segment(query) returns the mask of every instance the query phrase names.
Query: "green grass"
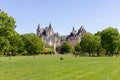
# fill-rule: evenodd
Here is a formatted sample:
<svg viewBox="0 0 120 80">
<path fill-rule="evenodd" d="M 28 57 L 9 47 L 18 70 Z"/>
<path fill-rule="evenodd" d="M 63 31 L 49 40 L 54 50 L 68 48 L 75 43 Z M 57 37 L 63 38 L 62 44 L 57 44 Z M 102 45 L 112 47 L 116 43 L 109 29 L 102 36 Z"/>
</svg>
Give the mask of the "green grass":
<svg viewBox="0 0 120 80">
<path fill-rule="evenodd" d="M 64 57 L 64 60 L 59 60 L 59 55 L 42 55 L 34 57 L 30 56 L 11 57 L 11 59 L 8 58 L 10 57 L 0 57 L 0 80 L 119 80 L 120 78 L 120 57 L 83 57 L 77 58 L 70 56 L 66 55 L 62 57 Z"/>
</svg>

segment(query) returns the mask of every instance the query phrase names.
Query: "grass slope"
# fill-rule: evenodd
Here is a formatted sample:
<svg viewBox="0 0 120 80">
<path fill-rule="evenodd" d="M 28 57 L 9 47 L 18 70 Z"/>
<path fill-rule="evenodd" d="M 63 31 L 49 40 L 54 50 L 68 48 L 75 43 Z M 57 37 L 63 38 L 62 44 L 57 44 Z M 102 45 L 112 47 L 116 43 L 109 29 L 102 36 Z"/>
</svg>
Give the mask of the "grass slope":
<svg viewBox="0 0 120 80">
<path fill-rule="evenodd" d="M 38 56 L 34 57 L 30 56 L 20 57 L 11 57 L 11 59 L 8 58 L 10 57 L 0 57 L 0 80 L 119 80 L 120 78 L 120 57 L 83 57 L 77 58 L 70 56 L 63 56 L 64 58 L 64 60 L 59 60 L 59 58 L 60 56 L 41 55 L 43 56 Z"/>
</svg>

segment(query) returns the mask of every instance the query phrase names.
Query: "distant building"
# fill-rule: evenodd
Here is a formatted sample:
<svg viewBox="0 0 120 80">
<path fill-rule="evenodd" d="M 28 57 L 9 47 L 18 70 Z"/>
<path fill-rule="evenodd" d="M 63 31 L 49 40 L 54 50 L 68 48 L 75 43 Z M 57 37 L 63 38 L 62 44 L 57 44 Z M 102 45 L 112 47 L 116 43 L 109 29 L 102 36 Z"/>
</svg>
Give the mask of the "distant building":
<svg viewBox="0 0 120 80">
<path fill-rule="evenodd" d="M 74 47 L 76 43 L 80 41 L 81 39 L 81 38 L 86 31 L 84 27 L 82 25 L 78 31 L 75 30 L 73 26 L 72 32 L 68 35 L 64 35 L 60 36 L 58 33 L 54 33 L 54 31 L 51 24 L 49 24 L 49 26 L 45 28 L 41 28 L 39 24 L 37 30 L 37 35 L 45 42 L 46 46 L 54 46 L 55 49 L 57 46 L 61 46 L 64 42 L 66 42 L 70 43 L 72 47 Z"/>
</svg>

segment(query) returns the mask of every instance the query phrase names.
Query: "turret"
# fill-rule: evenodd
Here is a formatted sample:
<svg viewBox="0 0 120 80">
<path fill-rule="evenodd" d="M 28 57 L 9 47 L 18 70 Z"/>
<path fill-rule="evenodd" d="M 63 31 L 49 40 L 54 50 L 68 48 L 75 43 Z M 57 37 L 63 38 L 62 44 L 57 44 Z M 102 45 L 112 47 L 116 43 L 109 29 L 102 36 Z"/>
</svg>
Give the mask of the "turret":
<svg viewBox="0 0 120 80">
<path fill-rule="evenodd" d="M 73 30 L 71 31 L 74 31 L 75 30 L 73 25 Z"/>
<path fill-rule="evenodd" d="M 39 37 L 40 29 L 40 25 L 38 23 L 37 34 Z"/>
<path fill-rule="evenodd" d="M 52 26 L 50 22 L 49 27 L 51 30 L 52 28 Z"/>
<path fill-rule="evenodd" d="M 82 34 L 83 35 L 86 31 L 84 27 L 85 26 L 81 26 L 79 30 L 78 29 L 78 34 L 81 35 Z"/>
<path fill-rule="evenodd" d="M 49 32 L 48 32 L 50 36 L 54 35 L 53 29 L 51 23 L 49 25 Z"/>
<path fill-rule="evenodd" d="M 38 26 L 37 31 L 39 31 L 40 27 L 39 23 Z"/>
<path fill-rule="evenodd" d="M 72 34 L 76 34 L 76 30 L 75 29 L 73 25 Z"/>
</svg>

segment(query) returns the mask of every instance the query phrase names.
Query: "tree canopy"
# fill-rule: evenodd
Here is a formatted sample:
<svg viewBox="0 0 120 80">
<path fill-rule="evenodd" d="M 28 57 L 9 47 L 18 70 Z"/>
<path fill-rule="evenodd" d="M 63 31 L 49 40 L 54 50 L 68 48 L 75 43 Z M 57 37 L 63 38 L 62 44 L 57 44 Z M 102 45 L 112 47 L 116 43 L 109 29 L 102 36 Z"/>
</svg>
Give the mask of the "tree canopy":
<svg viewBox="0 0 120 80">
<path fill-rule="evenodd" d="M 14 24 L 16 23 L 13 17 L 9 16 L 8 14 L 1 10 L 0 11 L 0 27 L 5 27 L 3 28 L 8 27 L 12 29 L 15 29 L 16 25 Z"/>
<path fill-rule="evenodd" d="M 34 54 L 39 53 L 43 51 L 44 51 L 45 46 L 41 39 L 35 34 L 33 33 L 29 33 L 21 35 L 22 38 L 25 45 L 24 48 L 27 52 L 27 53 L 31 55 Z"/>
<path fill-rule="evenodd" d="M 12 41 L 19 40 L 17 39 L 11 40 L 13 35 L 13 38 L 15 38 L 15 35 L 18 33 L 15 31 L 15 27 L 16 27 L 14 18 L 10 16 L 6 13 L 4 11 L 0 10 L 0 37 L 1 41 L 0 46 L 1 44 L 0 49 L 1 47 L 0 51 L 4 53 L 9 52 L 11 51 L 13 46 L 12 43 Z M 16 44 L 16 42 L 13 43 L 14 44 Z M 16 49 L 15 47 L 13 48 Z M 18 41 L 17 43 L 19 43 Z M 16 51 L 18 50 L 14 50 Z"/>
<path fill-rule="evenodd" d="M 88 52 L 90 56 L 91 51 L 92 53 L 93 51 L 93 45 L 94 47 L 93 42 L 93 34 L 88 32 L 86 32 L 81 39 L 80 45 L 82 50 L 85 52 Z"/>
<path fill-rule="evenodd" d="M 100 53 L 102 49 L 101 42 L 101 37 L 97 35 L 93 35 L 92 33 L 86 32 L 81 39 L 80 46 L 81 46 L 81 50 L 84 52 L 88 52 L 90 57 L 92 52 L 92 56 L 94 52 L 97 52 L 98 57 L 99 56 L 99 52 Z"/>
<path fill-rule="evenodd" d="M 107 51 L 105 52 L 110 52 L 112 54 L 117 51 L 120 45 L 120 41 L 119 34 L 118 30 L 115 28 L 110 27 L 106 28 L 106 29 L 102 31 L 101 36 L 101 41 L 102 47 Z"/>
<path fill-rule="evenodd" d="M 72 51 L 72 49 L 71 45 L 67 42 L 65 42 L 61 47 L 61 53 L 68 53 Z"/>
</svg>

